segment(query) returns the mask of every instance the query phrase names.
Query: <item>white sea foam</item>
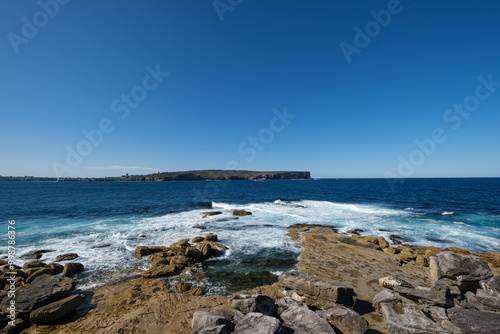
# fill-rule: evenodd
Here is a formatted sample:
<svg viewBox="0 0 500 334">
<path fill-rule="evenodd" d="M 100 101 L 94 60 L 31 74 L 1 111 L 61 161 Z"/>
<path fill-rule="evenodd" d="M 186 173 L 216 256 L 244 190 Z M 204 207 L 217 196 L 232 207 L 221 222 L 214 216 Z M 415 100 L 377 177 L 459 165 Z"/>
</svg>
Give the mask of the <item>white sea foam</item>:
<svg viewBox="0 0 500 334">
<path fill-rule="evenodd" d="M 301 249 L 286 236 L 288 226 L 299 223 L 305 224 L 309 223 L 336 226 L 341 233 L 354 228 L 364 229 L 363 235 L 384 236 L 387 240 L 391 234 L 396 234 L 407 239 L 413 244 L 442 247 L 454 246 L 476 250 L 492 251 L 500 249 L 500 232 L 492 227 L 476 226 L 463 222 L 448 222 L 417 215 L 407 210 L 397 210 L 381 206 L 373 205 L 350 204 L 308 200 L 296 201 L 285 201 L 277 200 L 273 202 L 240 204 L 213 202 L 213 210 L 222 211 L 221 215 L 202 218 L 202 214 L 206 208 L 152 217 L 115 218 L 94 220 L 72 220 L 65 224 L 53 225 L 45 224 L 42 229 L 36 228 L 27 232 L 34 236 L 39 233 L 38 241 L 22 247 L 22 255 L 39 249 L 49 249 L 55 251 L 44 255 L 42 260 L 48 263 L 55 260 L 56 255 L 72 252 L 79 253 L 79 258 L 75 260 L 84 264 L 86 271 L 80 280 L 84 288 L 103 283 L 117 271 L 128 273 L 148 268 L 149 264 L 145 259 L 135 259 L 133 252 L 137 246 L 169 245 L 183 238 L 191 238 L 212 232 L 217 234 L 221 243 L 229 247 L 223 258 L 237 261 L 241 258 L 261 254 L 284 252 L 299 255 Z M 250 216 L 234 217 L 231 212 L 236 209 L 243 209 L 253 212 Z M 192 227 L 205 224 L 207 230 L 200 230 Z M 98 248 L 92 247 L 110 243 L 110 247 Z M 146 235 L 146 239 L 137 239 L 142 234 Z"/>
<path fill-rule="evenodd" d="M 443 215 L 452 215 L 455 213 L 453 212 L 446 212 L 446 211 L 441 214 Z"/>
</svg>

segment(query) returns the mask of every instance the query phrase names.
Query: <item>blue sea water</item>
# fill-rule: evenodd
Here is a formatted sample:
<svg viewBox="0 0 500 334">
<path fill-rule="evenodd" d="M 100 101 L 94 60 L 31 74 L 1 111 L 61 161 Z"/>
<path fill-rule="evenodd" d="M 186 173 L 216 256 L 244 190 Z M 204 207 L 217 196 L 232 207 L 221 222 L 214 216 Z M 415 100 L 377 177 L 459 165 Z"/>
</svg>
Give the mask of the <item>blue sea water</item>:
<svg viewBox="0 0 500 334">
<path fill-rule="evenodd" d="M 147 261 L 136 259 L 132 252 L 140 245 L 168 245 L 182 238 L 191 238 L 211 232 L 218 234 L 221 243 L 230 247 L 224 256 L 212 261 L 206 272 L 209 280 L 207 290 L 214 292 L 225 291 L 223 279 L 236 273 L 245 274 L 252 279 L 252 272 L 269 271 L 276 274 L 293 268 L 301 249 L 285 236 L 288 226 L 298 223 L 313 223 L 336 226 L 341 233 L 354 228 L 364 229 L 363 234 L 375 236 L 396 234 L 407 239 L 409 244 L 425 245 L 441 247 L 455 246 L 475 251 L 500 251 L 500 178 L 449 178 L 445 179 L 407 179 L 392 191 L 385 179 L 337 179 L 265 181 L 246 181 L 128 182 L 0 182 L 0 251 L 6 253 L 8 220 L 16 220 L 16 250 L 18 256 L 40 249 L 55 250 L 45 254 L 42 260 L 52 262 L 58 254 L 76 252 L 86 269 L 79 279 L 82 288 L 103 284 L 111 278 L 137 272 L 148 267 Z M 236 219 L 231 214 L 234 209 L 250 210 L 254 214 Z M 201 213 L 212 210 L 223 211 L 222 215 L 203 218 Z M 205 231 L 193 227 L 198 225 L 206 226 Z M 137 239 L 140 234 L 147 235 L 146 239 Z M 110 247 L 92 248 L 106 244 Z"/>
</svg>

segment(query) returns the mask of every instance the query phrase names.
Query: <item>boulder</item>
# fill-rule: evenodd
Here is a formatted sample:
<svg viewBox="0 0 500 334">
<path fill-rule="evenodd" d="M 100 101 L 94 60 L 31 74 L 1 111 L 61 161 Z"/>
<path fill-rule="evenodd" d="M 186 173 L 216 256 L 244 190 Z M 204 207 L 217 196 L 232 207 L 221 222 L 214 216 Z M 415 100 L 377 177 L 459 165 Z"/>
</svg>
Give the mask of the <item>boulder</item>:
<svg viewBox="0 0 500 334">
<path fill-rule="evenodd" d="M 293 306 L 281 314 L 285 326 L 290 328 L 296 332 L 294 333 L 309 334 L 316 334 L 320 333 L 325 334 L 335 334 L 335 332 L 328 322 L 328 321 L 322 318 L 317 314 L 306 307 Z"/>
<path fill-rule="evenodd" d="M 152 267 L 156 267 L 168 265 L 170 264 L 170 259 L 161 257 L 160 256 L 156 256 L 153 260 L 152 263 Z"/>
<path fill-rule="evenodd" d="M 26 279 L 26 283 L 30 284 L 35 278 L 41 275 L 45 274 L 50 275 L 54 275 L 55 273 L 52 269 L 48 267 L 44 267 L 39 269 L 33 273 Z"/>
<path fill-rule="evenodd" d="M 22 255 L 21 254 L 20 259 L 32 259 L 37 260 L 41 258 L 42 256 L 42 254 L 34 253 L 30 253 L 26 254 Z"/>
<path fill-rule="evenodd" d="M 430 257 L 430 276 L 432 281 L 435 281 L 441 278 L 445 278 L 456 279 L 460 282 L 466 283 L 469 282 L 477 282 L 488 279 L 493 276 L 492 272 L 488 265 L 484 260 L 477 256 L 452 253 L 441 253 L 436 257 Z"/>
<path fill-rule="evenodd" d="M 202 311 L 198 311 L 193 314 L 192 323 L 192 334 L 197 334 L 201 333 L 205 328 L 217 326 L 225 326 L 227 329 L 227 333 L 231 332 L 233 326 L 231 320 L 221 316 Z"/>
<path fill-rule="evenodd" d="M 173 265 L 163 265 L 165 266 L 161 266 L 153 267 L 146 271 L 141 274 L 145 278 L 155 278 L 169 276 L 175 273 L 176 269 L 177 268 Z"/>
<path fill-rule="evenodd" d="M 381 306 L 380 308 L 381 303 L 387 303 L 393 305 L 401 302 L 401 298 L 391 291 L 386 289 L 384 289 L 376 295 L 374 297 L 372 301 L 372 304 L 375 309 L 380 313 L 382 313 Z"/>
<path fill-rule="evenodd" d="M 54 321 L 62 318 L 73 311 L 85 301 L 85 296 L 81 294 L 70 296 L 58 301 L 49 304 L 36 309 L 30 314 L 30 321 L 33 323 L 46 323 Z"/>
<path fill-rule="evenodd" d="M 380 306 L 382 310 L 382 313 L 387 323 L 390 334 L 443 334 L 448 332 L 446 331 L 436 323 L 429 318 L 416 304 L 399 304 L 381 303 Z"/>
<path fill-rule="evenodd" d="M 473 292 L 469 291 L 465 294 L 467 302 L 475 308 L 480 310 L 487 311 L 500 311 L 500 300 L 485 293 L 484 290 L 477 290 L 477 292 L 475 295 Z"/>
<path fill-rule="evenodd" d="M 23 266 L 23 270 L 25 270 L 29 268 L 38 268 L 45 267 L 46 265 L 45 263 L 38 260 L 33 260 L 35 261 L 30 261 L 24 264 Z"/>
<path fill-rule="evenodd" d="M 216 234 L 208 233 L 210 234 L 207 234 L 204 238 L 205 241 L 208 241 L 217 242 L 218 238 Z"/>
<path fill-rule="evenodd" d="M 185 268 L 189 263 L 189 259 L 187 256 L 183 255 L 175 255 L 177 256 L 173 256 L 170 261 L 170 265 L 172 265 L 176 267 L 176 268 L 180 270 Z"/>
<path fill-rule="evenodd" d="M 190 283 L 183 282 L 179 282 L 175 284 L 174 284 L 171 289 L 175 292 L 179 293 L 183 293 L 188 291 L 192 288 L 192 284 Z"/>
<path fill-rule="evenodd" d="M 220 325 L 218 326 L 212 326 L 204 328 L 197 333 L 199 334 L 229 334 L 232 332 L 229 330 L 227 325 Z"/>
<path fill-rule="evenodd" d="M 236 216 L 241 216 L 252 215 L 252 212 L 251 212 L 244 210 L 234 210 L 232 214 Z"/>
<path fill-rule="evenodd" d="M 58 255 L 55 260 L 55 262 L 67 261 L 72 260 L 78 258 L 78 254 L 76 253 L 68 253 L 66 254 Z"/>
<path fill-rule="evenodd" d="M 484 311 L 473 309 L 466 309 L 455 307 L 447 310 L 447 314 L 452 324 L 467 333 L 473 334 L 478 333 L 484 334 L 489 333 L 500 333 L 500 313 Z"/>
<path fill-rule="evenodd" d="M 204 242 L 196 245 L 196 249 L 200 252 L 201 252 L 203 258 L 207 258 L 210 257 L 212 249 L 211 245 L 208 243 Z"/>
<path fill-rule="evenodd" d="M 384 237 L 382 237 L 382 236 L 378 238 L 378 244 L 382 249 L 387 248 L 390 246 L 389 244 Z"/>
<path fill-rule="evenodd" d="M 83 264 L 74 262 L 69 262 L 71 263 L 66 263 L 66 264 L 63 269 L 62 274 L 64 276 L 69 276 L 77 274 L 84 271 L 84 267 Z"/>
<path fill-rule="evenodd" d="M 192 258 L 199 260 L 202 260 L 204 257 L 201 251 L 194 247 L 187 247 L 186 250 L 185 255 Z"/>
<path fill-rule="evenodd" d="M 300 303 L 296 301 L 290 297 L 286 297 L 279 299 L 276 304 L 277 306 L 277 310 L 278 314 L 281 314 L 282 313 L 292 306 L 306 306 L 306 304 Z"/>
<path fill-rule="evenodd" d="M 170 248 L 180 248 L 185 249 L 191 246 L 189 242 L 189 239 L 182 239 L 178 241 L 170 246 Z"/>
<path fill-rule="evenodd" d="M 169 247 L 161 246 L 152 246 L 148 248 L 150 250 L 152 254 L 163 252 L 166 252 L 170 250 L 170 248 Z M 147 255 L 149 255 L 148 253 Z"/>
<path fill-rule="evenodd" d="M 198 237 L 194 237 L 192 241 L 192 243 L 198 243 L 204 241 L 204 238 L 200 236 L 196 236 Z"/>
<path fill-rule="evenodd" d="M 394 286 L 393 289 L 394 291 L 407 298 L 418 302 L 427 306 L 453 307 L 453 300 L 449 290 L 444 288 L 436 289 L 428 288 L 424 287 L 410 288 L 402 286 Z"/>
<path fill-rule="evenodd" d="M 401 244 L 403 243 L 401 242 L 406 242 L 407 240 L 397 235 L 390 235 L 389 238 L 392 242 L 394 245 Z"/>
<path fill-rule="evenodd" d="M 486 280 L 480 282 L 480 286 L 485 290 L 485 292 L 494 297 L 500 299 L 500 276 L 495 276 L 490 279 Z"/>
<path fill-rule="evenodd" d="M 255 312 L 261 313 L 265 315 L 271 315 L 275 314 L 276 310 L 275 299 L 265 295 L 245 293 L 235 294 L 231 302 L 231 306 L 245 314 Z"/>
<path fill-rule="evenodd" d="M 20 288 L 16 293 L 15 299 L 16 305 L 16 312 L 21 315 L 29 313 L 33 310 L 63 298 L 67 297 L 74 288 L 75 284 L 73 280 L 68 278 L 57 277 L 49 275 L 42 275 L 35 278 L 31 284 Z M 4 297 L 0 305 L 0 307 L 3 313 L 9 313 L 7 309 L 10 305 L 10 298 Z"/>
<path fill-rule="evenodd" d="M 387 276 L 379 279 L 379 283 L 382 287 L 391 289 L 395 287 L 396 286 L 401 286 L 405 287 L 412 288 L 411 284 L 397 277 L 391 276 Z"/>
<path fill-rule="evenodd" d="M 198 287 L 194 288 L 188 291 L 185 292 L 190 295 L 197 296 L 202 295 L 203 291 L 202 291 L 201 287 Z"/>
<path fill-rule="evenodd" d="M 337 306 L 327 310 L 319 311 L 318 314 L 335 328 L 339 330 L 344 334 L 363 334 L 367 330 L 369 325 L 367 320 L 360 315 L 354 311 L 347 308 L 343 306 Z"/>
<path fill-rule="evenodd" d="M 348 287 L 337 285 L 331 282 L 320 280 L 315 275 L 307 273 L 300 273 L 296 271 L 288 271 L 279 276 L 279 281 L 285 290 L 291 290 L 296 292 L 299 296 L 303 297 L 303 301 L 308 305 L 323 309 L 333 308 L 339 304 L 349 307 L 354 305 L 353 296 L 355 295 L 353 289 Z"/>
<path fill-rule="evenodd" d="M 56 263 L 51 263 L 46 266 L 47 267 L 53 269 L 54 275 L 56 275 L 63 272 L 64 266 L 60 264 Z"/>
<path fill-rule="evenodd" d="M 148 247 L 144 246 L 141 246 L 135 249 L 135 256 L 140 258 L 140 257 L 144 256 L 149 255 L 152 253 L 150 249 Z"/>
<path fill-rule="evenodd" d="M 251 312 L 243 317 L 244 318 L 238 320 L 235 327 L 234 334 L 255 334 L 259 333 L 268 334 L 284 334 L 286 333 L 285 329 L 279 320 L 273 317 L 264 315 L 260 313 Z"/>
<path fill-rule="evenodd" d="M 202 218 L 205 218 L 210 216 L 219 215 L 223 213 L 219 211 L 214 211 L 212 212 L 203 212 L 202 214 Z"/>
</svg>

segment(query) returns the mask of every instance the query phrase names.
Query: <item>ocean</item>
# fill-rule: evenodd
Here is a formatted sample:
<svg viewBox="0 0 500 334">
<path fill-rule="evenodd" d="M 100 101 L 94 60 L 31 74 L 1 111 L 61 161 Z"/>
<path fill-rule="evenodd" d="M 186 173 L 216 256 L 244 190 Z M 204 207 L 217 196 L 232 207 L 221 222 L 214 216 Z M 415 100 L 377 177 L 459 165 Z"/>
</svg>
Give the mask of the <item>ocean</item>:
<svg viewBox="0 0 500 334">
<path fill-rule="evenodd" d="M 288 226 L 299 223 L 333 225 L 342 233 L 354 228 L 363 229 L 362 235 L 381 236 L 398 235 L 407 239 L 409 244 L 444 247 L 453 246 L 481 252 L 500 251 L 500 178 L 448 178 L 444 179 L 407 179 L 392 191 L 385 179 L 339 179 L 256 181 L 114 182 L 0 182 L 0 251 L 6 254 L 8 242 L 8 220 L 15 220 L 16 236 L 16 256 L 42 249 L 53 250 L 41 259 L 49 264 L 59 254 L 74 252 L 80 256 L 76 261 L 84 263 L 85 271 L 76 278 L 81 289 L 102 285 L 113 279 L 138 273 L 149 266 L 149 260 L 134 258 L 134 249 L 139 246 L 168 245 L 181 239 L 215 232 L 219 237 L 219 241 L 229 247 L 224 256 L 211 260 L 192 271 L 192 280 L 204 286 L 204 292 L 228 294 L 241 288 L 246 288 L 273 281 L 282 272 L 294 268 L 301 251 L 286 235 Z M 254 214 L 236 219 L 231 214 L 234 209 L 248 210 Z M 202 218 L 202 213 L 208 211 L 223 211 L 221 215 Z M 205 226 L 203 231 L 194 226 Z M 20 265 L 28 260 L 17 260 Z M 145 239 L 137 238 L 143 234 Z"/>
</svg>

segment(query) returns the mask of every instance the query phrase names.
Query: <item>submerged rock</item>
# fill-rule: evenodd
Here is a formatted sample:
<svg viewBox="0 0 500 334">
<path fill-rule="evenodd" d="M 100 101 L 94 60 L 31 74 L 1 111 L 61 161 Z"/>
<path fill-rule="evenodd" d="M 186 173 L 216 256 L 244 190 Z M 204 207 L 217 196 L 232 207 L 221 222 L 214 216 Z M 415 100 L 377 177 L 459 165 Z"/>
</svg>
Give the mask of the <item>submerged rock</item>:
<svg viewBox="0 0 500 334">
<path fill-rule="evenodd" d="M 144 246 L 141 246 L 135 249 L 135 256 L 140 258 L 140 257 L 144 256 L 149 255 L 152 253 L 150 249 L 148 247 Z"/>
<path fill-rule="evenodd" d="M 55 262 L 67 261 L 75 259 L 79 257 L 77 253 L 68 253 L 66 254 L 58 255 L 55 260 Z"/>
<path fill-rule="evenodd" d="M 236 216 L 241 216 L 252 215 L 252 212 L 251 212 L 244 210 L 234 210 L 232 214 Z"/>
<path fill-rule="evenodd" d="M 62 274 L 64 276 L 69 276 L 77 274 L 84 271 L 84 265 L 80 263 L 72 262 L 65 264 Z"/>
</svg>

